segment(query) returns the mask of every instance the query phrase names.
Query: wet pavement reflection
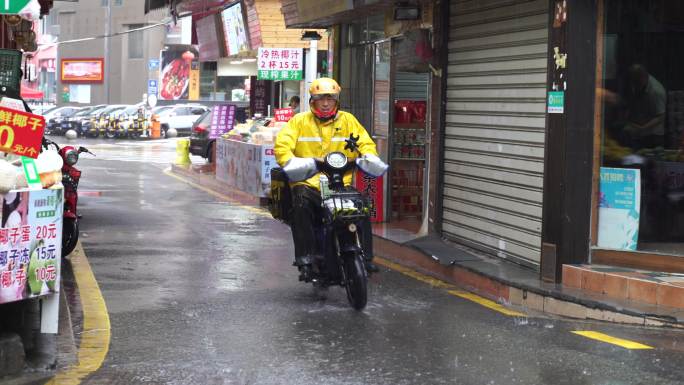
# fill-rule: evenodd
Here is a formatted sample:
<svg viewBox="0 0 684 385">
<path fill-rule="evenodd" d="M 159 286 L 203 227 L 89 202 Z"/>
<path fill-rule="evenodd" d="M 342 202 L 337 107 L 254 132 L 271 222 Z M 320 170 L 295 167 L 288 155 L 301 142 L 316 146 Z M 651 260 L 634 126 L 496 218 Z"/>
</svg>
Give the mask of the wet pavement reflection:
<svg viewBox="0 0 684 385">
<path fill-rule="evenodd" d="M 81 239 L 111 315 L 112 335 L 110 350 L 103 367 L 83 382 L 89 384 L 558 384 L 592 384 L 679 383 L 684 380 L 684 353 L 671 347 L 673 341 L 684 344 L 682 332 L 539 318 L 513 318 L 493 311 L 387 269 L 372 278 L 368 306 L 362 313 L 350 309 L 343 289 L 318 290 L 297 281 L 297 271 L 291 266 L 293 249 L 288 228 L 264 215 L 216 198 L 163 173 L 164 164 L 148 160 L 173 158 L 175 146 L 167 145 L 138 150 L 133 146 L 122 153 L 109 148 L 93 159 L 84 158 L 79 164 L 83 171 L 81 189 L 103 194 L 81 196 L 82 230 Z M 656 345 L 653 351 L 632 351 L 575 336 L 570 330 L 598 330 Z M 121 154 L 131 157 L 122 162 Z"/>
</svg>

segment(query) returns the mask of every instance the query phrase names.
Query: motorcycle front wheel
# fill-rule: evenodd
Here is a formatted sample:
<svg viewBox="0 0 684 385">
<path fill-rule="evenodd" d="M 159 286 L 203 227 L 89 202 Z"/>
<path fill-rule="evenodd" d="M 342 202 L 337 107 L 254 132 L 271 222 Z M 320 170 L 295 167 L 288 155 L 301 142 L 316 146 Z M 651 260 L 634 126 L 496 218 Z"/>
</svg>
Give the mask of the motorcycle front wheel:
<svg viewBox="0 0 684 385">
<path fill-rule="evenodd" d="M 352 307 L 357 310 L 362 310 L 367 305 L 367 273 L 360 255 L 354 255 L 344 258 L 345 267 L 344 265 L 346 279 L 345 290 L 346 288 L 347 297 Z"/>
<path fill-rule="evenodd" d="M 64 218 L 63 221 L 62 251 L 62 257 L 69 255 L 74 249 L 78 240 L 79 232 L 79 227 L 78 220 L 73 218 Z"/>
</svg>

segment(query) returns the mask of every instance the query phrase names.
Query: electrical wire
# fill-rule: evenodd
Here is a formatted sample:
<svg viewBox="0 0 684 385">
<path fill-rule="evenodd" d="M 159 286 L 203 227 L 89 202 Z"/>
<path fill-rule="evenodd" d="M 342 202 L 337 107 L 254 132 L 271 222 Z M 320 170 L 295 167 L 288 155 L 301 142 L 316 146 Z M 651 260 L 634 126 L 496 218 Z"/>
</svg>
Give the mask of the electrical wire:
<svg viewBox="0 0 684 385">
<path fill-rule="evenodd" d="M 70 44 L 101 39 L 108 37 L 112 37 L 124 35 L 135 32 L 168 25 L 174 22 L 174 20 L 168 20 L 170 21 L 157 23 L 145 26 L 138 28 L 131 29 L 124 31 L 113 33 L 108 35 L 106 34 L 83 38 L 49 43 L 38 44 L 39 47 L 56 46 L 66 44 Z M 187 14 L 178 17 L 178 20 L 182 18 L 192 16 L 192 14 Z"/>
</svg>

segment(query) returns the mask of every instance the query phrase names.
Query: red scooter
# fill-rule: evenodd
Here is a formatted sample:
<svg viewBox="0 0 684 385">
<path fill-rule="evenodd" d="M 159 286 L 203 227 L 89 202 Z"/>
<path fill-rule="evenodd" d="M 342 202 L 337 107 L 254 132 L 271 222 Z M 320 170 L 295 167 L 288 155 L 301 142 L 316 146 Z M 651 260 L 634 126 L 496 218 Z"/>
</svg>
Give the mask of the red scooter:
<svg viewBox="0 0 684 385">
<path fill-rule="evenodd" d="M 77 212 L 78 194 L 78 183 L 82 172 L 74 167 L 78 161 L 81 153 L 86 153 L 95 156 L 92 152 L 81 146 L 77 148 L 69 145 L 60 148 L 58 144 L 48 139 L 43 138 L 43 147 L 47 149 L 51 145 L 55 148 L 63 159 L 62 176 L 62 183 L 64 187 L 64 203 L 63 224 L 62 247 L 62 256 L 67 256 L 72 252 L 76 245 L 79 235 L 79 216 Z"/>
</svg>

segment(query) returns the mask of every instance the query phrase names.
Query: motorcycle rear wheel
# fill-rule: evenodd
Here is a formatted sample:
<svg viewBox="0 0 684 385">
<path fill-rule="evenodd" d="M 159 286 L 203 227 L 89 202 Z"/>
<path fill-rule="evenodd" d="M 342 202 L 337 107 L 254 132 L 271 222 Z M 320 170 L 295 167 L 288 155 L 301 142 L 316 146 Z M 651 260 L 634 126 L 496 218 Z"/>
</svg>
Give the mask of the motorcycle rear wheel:
<svg viewBox="0 0 684 385">
<path fill-rule="evenodd" d="M 74 249 L 77 243 L 79 235 L 79 227 L 78 220 L 73 218 L 64 218 L 63 221 L 62 251 L 62 257 L 69 255 Z"/>
<path fill-rule="evenodd" d="M 346 256 L 344 270 L 345 268 L 346 281 L 345 288 L 349 302 L 354 309 L 359 310 L 364 309 L 367 303 L 367 273 L 360 255 Z"/>
<path fill-rule="evenodd" d="M 116 137 L 118 132 L 112 129 L 107 129 L 105 132 L 105 137 L 108 139 L 112 139 Z"/>
</svg>

